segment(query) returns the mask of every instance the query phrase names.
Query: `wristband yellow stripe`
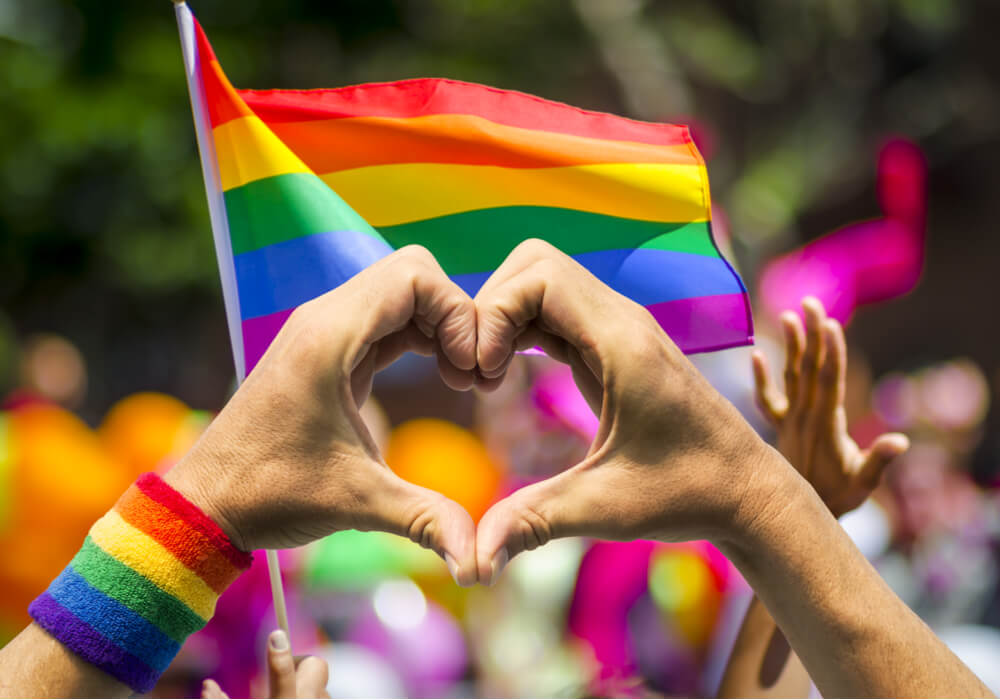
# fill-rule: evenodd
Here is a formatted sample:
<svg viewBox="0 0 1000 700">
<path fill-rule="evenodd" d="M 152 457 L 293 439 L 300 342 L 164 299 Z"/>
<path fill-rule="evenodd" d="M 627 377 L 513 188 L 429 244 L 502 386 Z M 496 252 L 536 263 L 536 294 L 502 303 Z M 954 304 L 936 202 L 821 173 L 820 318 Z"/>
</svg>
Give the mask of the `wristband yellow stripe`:
<svg viewBox="0 0 1000 700">
<path fill-rule="evenodd" d="M 157 541 L 124 520 L 116 511 L 111 510 L 95 523 L 90 532 L 91 539 L 105 552 L 149 580 L 162 590 L 172 595 L 184 603 L 202 619 L 207 620 L 212 617 L 219 594 L 206 584 L 204 580 L 189 569 Z"/>
</svg>

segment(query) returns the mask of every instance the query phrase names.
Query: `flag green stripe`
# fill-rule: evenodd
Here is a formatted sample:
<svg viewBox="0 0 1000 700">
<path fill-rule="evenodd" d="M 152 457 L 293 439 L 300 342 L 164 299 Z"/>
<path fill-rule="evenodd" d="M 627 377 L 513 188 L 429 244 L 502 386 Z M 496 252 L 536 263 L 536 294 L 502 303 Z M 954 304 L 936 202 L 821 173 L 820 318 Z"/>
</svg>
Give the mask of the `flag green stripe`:
<svg viewBox="0 0 1000 700">
<path fill-rule="evenodd" d="M 429 220 L 381 228 L 382 236 L 396 249 L 412 243 L 420 243 L 433 252 L 444 269 L 454 275 L 494 270 L 518 244 L 528 238 L 544 239 L 570 256 L 601 251 L 647 248 L 719 257 L 706 222 L 686 223 L 659 223 L 620 218 L 565 209 L 536 207 L 506 207 L 456 214 Z"/>
<path fill-rule="evenodd" d="M 382 228 L 377 232 L 355 213 L 316 176 L 309 174 L 287 174 L 254 182 L 225 192 L 228 219 L 234 254 L 238 255 L 312 234 L 347 230 L 359 232 L 383 240 L 396 249 L 412 243 L 424 245 L 432 251 L 450 274 L 462 274 L 493 269 L 520 242 L 528 238 L 538 238 L 548 241 L 570 255 L 610 249 L 649 248 L 719 257 L 706 222 L 663 223 L 629 219 L 554 207 L 516 206 L 472 211 Z"/>
<path fill-rule="evenodd" d="M 165 635 L 182 644 L 189 635 L 203 627 L 206 622 L 181 601 L 164 591 L 134 570 L 120 562 L 100 548 L 88 535 L 81 549 L 71 562 L 72 568 L 96 589 L 113 598 L 143 617 L 160 629 Z"/>
<path fill-rule="evenodd" d="M 313 234 L 342 230 L 351 230 L 382 239 L 376 231 L 355 212 L 321 180 L 312 173 L 291 173 L 255 181 L 225 192 L 224 197 L 232 247 L 234 256 L 274 244 Z"/>
</svg>

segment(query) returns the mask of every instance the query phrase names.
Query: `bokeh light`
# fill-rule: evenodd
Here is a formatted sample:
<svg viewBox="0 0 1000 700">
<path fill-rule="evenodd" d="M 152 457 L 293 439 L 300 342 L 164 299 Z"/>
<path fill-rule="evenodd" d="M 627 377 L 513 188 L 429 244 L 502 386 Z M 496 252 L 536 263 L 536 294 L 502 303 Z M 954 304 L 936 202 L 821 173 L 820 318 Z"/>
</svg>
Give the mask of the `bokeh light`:
<svg viewBox="0 0 1000 700">
<path fill-rule="evenodd" d="M 786 0 L 681 3 L 610 0 L 351 3 L 269 3 L 258 0 L 190 0 L 236 83 L 250 87 L 312 88 L 434 75 L 487 83 L 641 119 L 689 122 L 711 177 L 715 241 L 739 269 L 753 297 L 758 339 L 780 384 L 784 345 L 774 320 L 808 293 L 820 296 L 834 317 L 849 323 L 848 423 L 862 448 L 888 429 L 907 432 L 914 447 L 889 467 L 872 500 L 841 522 L 895 591 L 1000 693 L 995 671 L 1000 623 L 1000 325 L 992 322 L 1000 239 L 993 235 L 1000 178 L 1000 59 L 994 35 L 1000 12 L 990 0 L 834 0 L 790 6 Z M 0 643 L 27 623 L 26 606 L 73 556 L 88 529 L 140 471 L 169 469 L 191 447 L 236 386 L 173 15 L 167 3 L 0 0 L 0 580 Z M 440 557 L 399 536 L 346 530 L 282 555 L 295 653 L 317 653 L 330 661 L 333 697 L 691 695 L 714 692 L 750 590 L 718 552 L 706 544 L 561 540 L 515 558 L 495 588 L 459 589 Z M 546 357 L 517 357 L 497 392 L 455 394 L 437 379 L 434 361 L 408 355 L 379 375 L 361 416 L 390 467 L 403 478 L 457 500 L 477 520 L 498 498 L 583 460 L 599 424 L 565 367 Z M 233 697 L 264 696 L 263 648 L 274 621 L 265 566 L 260 558 L 225 595 L 210 626 L 190 639 L 155 693 L 165 697 L 196 696 L 204 676 L 214 676 Z M 767 437 L 774 437 L 754 405 L 748 350 L 693 357 L 697 368 Z"/>
</svg>

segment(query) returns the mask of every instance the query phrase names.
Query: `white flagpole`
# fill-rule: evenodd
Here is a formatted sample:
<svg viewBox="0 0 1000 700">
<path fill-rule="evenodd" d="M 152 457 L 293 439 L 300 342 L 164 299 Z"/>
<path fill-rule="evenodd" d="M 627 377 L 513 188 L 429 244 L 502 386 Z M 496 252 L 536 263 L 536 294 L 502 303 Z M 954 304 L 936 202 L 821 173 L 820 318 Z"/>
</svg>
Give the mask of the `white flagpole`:
<svg viewBox="0 0 1000 700">
<path fill-rule="evenodd" d="M 243 347 L 242 328 L 234 265 L 224 200 L 215 154 L 212 130 L 208 118 L 195 39 L 193 16 L 184 0 L 173 0 L 181 42 L 184 64 L 208 203 L 210 218 L 223 292 L 227 320 L 238 384 L 243 382 L 246 372 Z M 291 638 L 277 552 L 266 549 L 266 556 L 277 625 Z"/>
</svg>

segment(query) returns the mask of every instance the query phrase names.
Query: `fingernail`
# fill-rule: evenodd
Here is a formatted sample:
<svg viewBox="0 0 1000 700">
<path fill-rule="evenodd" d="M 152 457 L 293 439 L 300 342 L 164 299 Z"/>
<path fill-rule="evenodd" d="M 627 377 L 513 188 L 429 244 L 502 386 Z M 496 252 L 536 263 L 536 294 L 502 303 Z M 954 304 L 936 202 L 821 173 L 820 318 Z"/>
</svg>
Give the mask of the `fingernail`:
<svg viewBox="0 0 1000 700">
<path fill-rule="evenodd" d="M 269 636 L 268 644 L 273 651 L 278 652 L 284 652 L 289 650 L 290 646 L 288 638 L 285 632 L 279 629 L 272 632 Z"/>
<path fill-rule="evenodd" d="M 491 576 L 489 584 L 491 587 L 495 584 L 504 568 L 508 562 L 508 554 L 506 548 L 501 548 L 494 556 L 491 562 Z"/>
<path fill-rule="evenodd" d="M 449 571 L 456 584 L 461 585 L 459 582 L 459 568 L 457 563 L 449 553 L 445 553 L 444 558 Z"/>
</svg>

